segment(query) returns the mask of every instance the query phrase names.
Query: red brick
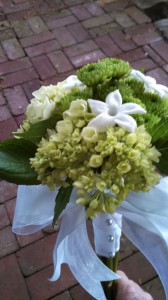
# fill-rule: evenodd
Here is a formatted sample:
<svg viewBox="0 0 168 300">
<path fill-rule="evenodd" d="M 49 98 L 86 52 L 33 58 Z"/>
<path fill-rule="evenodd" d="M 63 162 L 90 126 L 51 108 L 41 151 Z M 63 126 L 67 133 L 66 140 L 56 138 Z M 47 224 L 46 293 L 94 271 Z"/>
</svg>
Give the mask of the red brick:
<svg viewBox="0 0 168 300">
<path fill-rule="evenodd" d="M 112 13 L 112 16 L 116 21 L 122 28 L 127 28 L 135 25 L 135 23 L 124 11 L 120 12 L 122 11 L 118 12 L 116 12 Z"/>
<path fill-rule="evenodd" d="M 6 202 L 5 203 L 6 209 L 10 220 L 11 224 L 13 223 L 14 213 L 16 204 L 16 200 L 15 198 L 10 200 Z"/>
<path fill-rule="evenodd" d="M 2 93 L 0 91 L 0 106 L 6 104 L 5 98 L 4 97 Z"/>
<path fill-rule="evenodd" d="M 1 299 L 12 300 L 12 299 L 23 300 L 30 300 L 30 299 L 25 282 L 23 277 L 18 266 L 17 261 L 14 255 L 10 255 L 0 260 L 0 271 L 1 269 L 0 276 L 0 281 Z"/>
<path fill-rule="evenodd" d="M 98 50 L 96 50 L 85 54 L 73 57 L 71 59 L 72 62 L 75 67 L 78 68 L 86 64 L 97 61 L 100 59 L 104 58 L 105 56 L 102 51 Z"/>
<path fill-rule="evenodd" d="M 59 295 L 53 298 L 50 299 L 52 300 L 72 300 L 72 299 L 69 292 L 68 291 L 64 291 L 66 292 L 62 293 Z"/>
<path fill-rule="evenodd" d="M 161 58 L 165 60 L 167 63 L 168 61 L 168 43 L 166 41 L 162 40 L 151 44 L 151 46 L 155 52 L 157 52 Z"/>
<path fill-rule="evenodd" d="M 146 15 L 139 9 L 135 6 L 132 6 L 127 8 L 126 7 L 125 11 L 137 24 L 141 24 L 148 23 L 151 21 L 149 17 Z"/>
<path fill-rule="evenodd" d="M 147 75 L 154 77 L 156 79 L 157 83 L 162 84 L 168 86 L 168 77 L 166 73 L 163 69 L 159 68 L 157 68 L 152 70 L 148 72 L 147 71 Z"/>
<path fill-rule="evenodd" d="M 79 285 L 78 285 L 76 286 L 71 289 L 70 288 L 70 293 L 72 297 L 73 300 L 92 300 L 96 298 L 94 298 L 89 294 Z"/>
<path fill-rule="evenodd" d="M 40 56 L 33 58 L 32 57 L 32 62 L 35 68 L 41 79 L 45 79 L 55 75 L 56 73 L 56 71 L 53 66 L 48 59 L 47 56 L 43 55 L 44 56 Z"/>
<path fill-rule="evenodd" d="M 90 35 L 79 22 L 78 25 L 74 24 L 70 25 L 67 27 L 68 29 L 77 41 L 78 42 L 82 42 L 90 38 Z"/>
<path fill-rule="evenodd" d="M 28 19 L 27 20 L 29 24 L 29 25 L 34 33 L 36 34 L 40 34 L 39 33 L 47 31 L 48 29 L 42 19 L 38 16 L 33 16 L 35 17 L 32 17 Z"/>
<path fill-rule="evenodd" d="M 155 68 L 158 66 L 152 61 L 154 60 L 147 58 L 143 58 L 145 59 L 142 59 L 132 62 L 132 67 L 135 69 L 141 70 L 139 69 L 143 68 L 145 72 Z"/>
<path fill-rule="evenodd" d="M 121 54 L 117 55 L 118 58 L 131 62 L 135 61 L 139 59 L 145 58 L 145 54 L 143 50 L 141 48 L 137 48 L 137 49 L 129 51 L 126 52 Z"/>
<path fill-rule="evenodd" d="M 127 34 L 131 36 L 131 37 L 138 46 L 152 43 L 156 42 L 162 39 L 162 37 L 161 36 L 153 25 L 154 24 L 144 24 L 136 26 L 135 26 L 126 30 Z"/>
<path fill-rule="evenodd" d="M 51 282 L 47 280 L 52 276 L 53 272 L 53 267 L 49 267 L 31 276 L 26 279 L 27 284 L 31 297 L 32 300 L 45 300 L 56 295 L 73 286 L 76 284 L 76 281 L 71 273 L 68 268 L 64 265 L 63 264 L 61 271 L 61 276 L 59 280 L 55 282 Z"/>
<path fill-rule="evenodd" d="M 151 265 L 143 255 L 139 252 L 137 252 L 137 253 L 122 261 L 119 265 L 119 269 L 123 270 L 127 275 L 130 279 L 132 279 L 138 283 L 141 284 L 146 283 L 144 282 L 148 281 L 156 276 L 156 272 Z"/>
<path fill-rule="evenodd" d="M 10 223 L 6 210 L 4 205 L 2 203 L 0 206 L 0 229 L 1 229 L 9 225 L 10 225 Z"/>
<path fill-rule="evenodd" d="M 38 76 L 34 69 L 35 68 L 29 68 L 24 71 L 25 72 L 21 71 L 17 71 L 16 73 L 7 74 L 2 82 L 2 84 L 3 88 L 12 87 L 12 86 L 20 84 L 34 79 L 38 78 Z"/>
<path fill-rule="evenodd" d="M 0 231 L 1 240 L 0 247 L 0 258 L 5 256 L 14 252 L 19 248 L 15 237 L 13 233 L 12 232 L 12 228 L 9 226 L 1 230 Z"/>
<path fill-rule="evenodd" d="M 127 51 L 134 49 L 137 47 L 135 44 L 128 35 L 123 33 L 123 32 L 119 30 L 115 30 L 112 34 L 109 35 L 113 38 L 112 39 L 122 50 Z"/>
<path fill-rule="evenodd" d="M 47 25 L 49 29 L 52 29 L 60 27 L 66 26 L 70 24 L 77 23 L 78 20 L 72 15 L 68 16 L 58 19 L 52 20 L 47 21 Z M 77 24 L 76 26 L 78 26 Z"/>
<path fill-rule="evenodd" d="M 22 86 L 26 95 L 29 100 L 33 98 L 32 93 L 37 90 L 41 87 L 41 83 L 39 79 L 35 79 L 35 80 L 24 83 Z"/>
<path fill-rule="evenodd" d="M 5 30 L 0 30 L 0 39 L 1 41 L 6 40 L 13 38 L 15 38 L 15 33 L 13 29 L 9 28 Z"/>
<path fill-rule="evenodd" d="M 83 21 L 91 17 L 90 13 L 88 11 L 85 7 L 81 5 L 76 5 L 78 6 L 71 7 L 71 10 L 74 15 L 81 21 Z"/>
<path fill-rule="evenodd" d="M 96 16 L 100 16 L 98 15 L 104 14 L 104 12 L 96 3 L 92 2 L 93 3 L 85 3 L 84 5 L 88 11 L 89 11 L 91 15 Z"/>
<path fill-rule="evenodd" d="M 21 86 L 15 86 L 11 88 L 9 88 L 4 90 L 5 97 L 6 97 L 12 113 L 15 116 L 25 113 L 27 106 L 29 103 L 25 95 Z"/>
<path fill-rule="evenodd" d="M 25 115 L 24 114 L 22 115 L 16 116 L 15 119 L 18 126 L 20 126 L 23 122 L 24 118 L 25 120 Z"/>
<path fill-rule="evenodd" d="M 154 299 L 159 299 L 166 300 L 164 290 L 161 282 L 159 278 L 156 278 L 152 280 L 143 285 L 143 289 L 150 294 L 153 298 Z"/>
<path fill-rule="evenodd" d="M 70 6 L 81 4 L 86 2 L 86 0 L 64 0 L 65 5 Z"/>
<path fill-rule="evenodd" d="M 2 75 L 14 72 L 28 68 L 32 66 L 31 62 L 30 62 L 29 58 L 25 57 L 23 58 L 21 58 L 17 60 L 12 61 L 8 61 L 1 64 L 0 67 L 0 75 Z"/>
<path fill-rule="evenodd" d="M 61 28 L 57 28 L 53 30 L 53 33 L 59 43 L 62 47 L 66 47 L 76 44 L 76 41 L 75 40 L 70 33 L 65 27 L 59 27 Z"/>
<path fill-rule="evenodd" d="M 164 65 L 163 68 L 168 74 L 168 64 L 166 65 Z"/>
<path fill-rule="evenodd" d="M 50 11 L 50 9 L 47 4 L 48 3 L 46 3 L 42 0 L 33 0 L 33 5 L 35 8 L 37 12 L 37 13 L 41 14 L 45 14 Z"/>
<path fill-rule="evenodd" d="M 42 231 L 38 231 L 38 232 L 32 234 L 26 235 L 17 235 L 16 237 L 18 242 L 20 246 L 20 247 L 24 247 L 30 244 L 35 242 L 44 237 L 44 235 Z"/>
<path fill-rule="evenodd" d="M 112 16 L 111 16 L 107 14 L 104 14 L 99 16 L 93 17 L 87 20 L 82 22 L 83 26 L 88 29 L 96 27 L 101 27 L 99 26 L 104 25 L 113 21 L 113 20 Z"/>
<path fill-rule="evenodd" d="M 50 32 L 46 31 L 48 32 L 42 32 L 38 34 L 20 39 L 20 43 L 21 43 L 23 47 L 27 47 L 42 43 L 47 41 L 52 40 L 54 39 L 54 35 Z"/>
<path fill-rule="evenodd" d="M 147 45 L 145 46 L 144 47 L 144 51 L 147 53 L 144 53 L 148 56 L 146 57 L 151 57 L 153 60 L 154 61 L 156 62 L 158 66 L 163 66 L 165 63 L 161 57 L 149 46 Z"/>
<path fill-rule="evenodd" d="M 11 118 L 12 117 L 10 112 L 7 106 L 8 105 L 3 105 L 5 106 L 1 106 L 0 113 L 0 121 L 5 121 Z"/>
<path fill-rule="evenodd" d="M 30 27 L 27 21 L 25 20 L 16 20 L 18 21 L 13 21 L 12 23 L 12 27 L 13 27 L 15 31 L 17 36 L 20 38 L 21 38 L 32 35 L 33 33 L 33 32 Z"/>
<path fill-rule="evenodd" d="M 5 14 L 13 13 L 18 12 L 29 9 L 31 8 L 31 4 L 27 1 L 25 2 L 16 4 L 9 6 L 4 6 L 4 10 Z"/>
<path fill-rule="evenodd" d="M 6 182 L 7 181 L 2 180 L 1 182 L 0 180 L 0 203 L 2 203 L 11 199 L 15 197 L 16 197 L 17 191 L 17 186 L 15 184 Z"/>
<path fill-rule="evenodd" d="M 65 5 L 64 5 L 63 1 L 57 0 L 46 0 L 47 3 L 50 8 L 53 8 L 57 10 L 62 10 L 60 9 L 64 8 Z"/>
<path fill-rule="evenodd" d="M 14 0 L 12 1 L 16 4 L 24 2 L 26 2 L 26 0 Z"/>
<path fill-rule="evenodd" d="M 108 56 L 114 56 L 122 52 L 118 47 L 112 40 L 109 36 L 105 35 L 107 36 L 102 36 L 95 39 L 96 42 L 104 53 Z"/>
<path fill-rule="evenodd" d="M 47 22 L 49 21 L 58 19 L 66 17 L 71 15 L 72 17 L 72 11 L 71 13 L 70 9 L 66 8 L 67 9 L 62 9 L 61 11 L 51 10 L 46 14 L 42 16 L 44 21 Z"/>
<path fill-rule="evenodd" d="M 0 63 L 5 62 L 7 59 L 6 55 L 5 55 L 4 51 L 1 46 L 0 44 Z"/>
<path fill-rule="evenodd" d="M 28 56 L 32 57 L 47 53 L 55 50 L 59 49 L 60 47 L 57 41 L 55 40 L 51 40 L 37 45 L 35 45 L 31 47 L 26 48 L 25 50 Z"/>
<path fill-rule="evenodd" d="M 92 40 L 88 40 L 87 43 L 83 42 L 84 43 L 79 43 L 75 45 L 64 49 L 64 51 L 68 57 L 71 57 L 81 55 L 85 53 L 89 52 L 98 48 L 98 47 L 94 41 Z"/>
<path fill-rule="evenodd" d="M 9 21 L 15 21 L 19 20 L 26 19 L 28 18 L 36 15 L 36 13 L 35 9 L 31 8 L 33 9 L 21 11 L 14 13 L 8 14 L 7 17 Z"/>
<path fill-rule="evenodd" d="M 72 70 L 73 68 L 71 64 L 67 58 L 63 53 L 64 52 L 58 51 L 54 51 L 56 52 L 49 53 L 48 56 L 50 60 L 56 69 L 58 73 L 62 73 Z"/>
<path fill-rule="evenodd" d="M 53 263 L 53 258 L 52 256 L 53 250 L 56 240 L 56 234 L 51 234 L 51 235 L 23 248 L 19 251 L 17 253 L 17 257 L 23 274 L 27 276 L 36 272 L 48 266 Z"/>
<path fill-rule="evenodd" d="M 13 38 L 8 40 L 2 41 L 2 45 L 8 57 L 8 58 L 13 60 L 19 58 L 19 57 L 23 57 L 25 55 L 23 50 L 18 42 L 16 38 Z"/>
<path fill-rule="evenodd" d="M 0 121 L 0 129 L 1 127 L 0 136 L 0 141 L 2 141 L 6 139 L 11 139 L 13 137 L 11 133 L 16 131 L 18 126 L 17 125 L 14 119 L 15 118 L 11 118 L 9 119 L 4 121 Z"/>
<path fill-rule="evenodd" d="M 43 81 L 42 80 L 42 85 L 47 86 L 51 84 L 55 85 L 56 84 L 61 81 L 65 80 L 68 76 L 73 75 L 74 75 L 75 71 L 74 70 L 70 70 L 72 71 L 66 72 L 66 74 L 61 73 L 56 75 L 56 76 L 49 78 Z"/>
<path fill-rule="evenodd" d="M 136 253 L 137 251 L 138 253 L 138 249 L 128 240 L 124 234 L 122 234 L 121 238 L 120 242 L 121 240 L 120 249 L 120 260 L 126 259 L 128 257 Z"/>
</svg>

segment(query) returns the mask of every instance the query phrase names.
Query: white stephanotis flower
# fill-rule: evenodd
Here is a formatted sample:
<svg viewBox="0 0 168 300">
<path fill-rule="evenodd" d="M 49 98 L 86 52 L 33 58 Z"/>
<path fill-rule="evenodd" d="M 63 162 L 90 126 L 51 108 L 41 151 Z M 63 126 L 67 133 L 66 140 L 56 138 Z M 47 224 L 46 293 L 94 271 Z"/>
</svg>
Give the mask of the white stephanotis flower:
<svg viewBox="0 0 168 300">
<path fill-rule="evenodd" d="M 144 83 L 144 87 L 146 92 L 156 92 L 161 98 L 168 97 L 168 87 L 165 86 L 160 84 L 157 84 L 155 79 L 153 77 L 144 75 L 142 72 L 133 69 L 129 75 L 128 77 L 137 79 L 138 80 Z"/>
<path fill-rule="evenodd" d="M 128 103 L 122 104 L 122 97 L 118 89 L 115 91 L 108 94 L 104 102 L 97 100 L 92 99 L 88 99 L 88 102 L 92 112 L 97 116 L 91 120 L 88 124 L 89 127 L 94 127 L 100 132 L 105 132 L 108 126 L 113 126 L 116 124 L 122 127 L 131 132 L 134 132 L 137 127 L 137 124 L 134 118 L 129 115 L 132 114 L 143 114 L 147 112 L 139 105 L 134 103 Z"/>
</svg>

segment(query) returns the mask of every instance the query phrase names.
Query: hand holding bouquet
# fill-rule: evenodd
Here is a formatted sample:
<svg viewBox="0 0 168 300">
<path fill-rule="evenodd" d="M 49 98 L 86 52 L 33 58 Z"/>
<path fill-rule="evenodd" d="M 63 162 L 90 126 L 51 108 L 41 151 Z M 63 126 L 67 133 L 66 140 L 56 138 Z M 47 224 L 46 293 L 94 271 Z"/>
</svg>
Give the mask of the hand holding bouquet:
<svg viewBox="0 0 168 300">
<path fill-rule="evenodd" d="M 151 254 L 152 243 L 158 239 L 158 250 L 163 257 L 162 265 L 167 256 L 168 240 L 164 231 L 168 223 L 168 194 L 167 190 L 168 178 L 161 178 L 159 173 L 168 174 L 168 163 L 167 159 L 168 149 L 168 88 L 159 84 L 152 78 L 132 69 L 129 63 L 115 58 L 108 58 L 85 66 L 77 71 L 77 76 L 73 75 L 55 85 L 44 87 L 33 93 L 33 98 L 26 111 L 26 118 L 22 125 L 14 135 L 14 139 L 2 142 L 0 146 L 0 177 L 4 179 L 22 185 L 19 189 L 13 229 L 16 233 L 31 233 L 47 225 L 52 221 L 54 225 L 58 218 L 62 216 L 61 228 L 54 251 L 54 260 L 55 268 L 53 280 L 57 279 L 60 275 L 60 267 L 63 262 L 68 263 L 73 273 L 86 290 L 97 299 L 110 299 L 114 291 L 114 285 L 112 280 L 119 277 L 115 274 L 120 243 L 121 229 L 152 262 L 160 275 L 164 285 L 168 293 L 168 287 L 166 281 L 166 267 L 160 266 L 159 261 L 155 262 L 154 250 Z M 93 220 L 95 239 L 95 248 L 98 258 L 90 245 L 87 235 L 85 224 L 87 218 Z M 145 229 L 151 240 L 144 243 L 143 236 Z M 101 286 L 102 281 L 108 281 L 103 283 L 104 293 Z"/>
</svg>

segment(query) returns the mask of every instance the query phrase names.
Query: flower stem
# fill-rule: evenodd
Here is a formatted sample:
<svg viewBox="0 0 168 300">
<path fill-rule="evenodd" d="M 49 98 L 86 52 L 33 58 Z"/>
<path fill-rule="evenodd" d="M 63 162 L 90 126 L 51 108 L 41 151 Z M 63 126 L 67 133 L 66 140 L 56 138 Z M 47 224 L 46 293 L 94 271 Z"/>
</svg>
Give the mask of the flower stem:
<svg viewBox="0 0 168 300">
<path fill-rule="evenodd" d="M 107 300 L 114 300 L 116 299 L 117 291 L 117 282 L 115 279 L 114 281 L 110 281 L 102 282 L 102 284 Z M 119 250 L 114 257 L 107 258 L 105 257 L 100 257 L 101 261 L 111 270 L 114 272 L 118 271 L 117 270 L 119 255 Z"/>
</svg>

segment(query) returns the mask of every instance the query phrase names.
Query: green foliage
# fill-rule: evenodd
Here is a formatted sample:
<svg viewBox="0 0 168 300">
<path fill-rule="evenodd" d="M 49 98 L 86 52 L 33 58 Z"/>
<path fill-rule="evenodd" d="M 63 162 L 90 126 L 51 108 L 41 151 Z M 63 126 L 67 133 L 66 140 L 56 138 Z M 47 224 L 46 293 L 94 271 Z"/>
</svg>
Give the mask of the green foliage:
<svg viewBox="0 0 168 300">
<path fill-rule="evenodd" d="M 98 62 L 89 64 L 83 67 L 77 71 L 77 77 L 84 83 L 88 86 L 94 86 L 98 84 L 102 83 L 108 80 L 119 78 L 129 74 L 131 72 L 131 68 L 129 64 L 129 63 L 119 59 L 111 58 L 105 58 Z"/>
<path fill-rule="evenodd" d="M 44 137 L 47 131 L 47 129 L 51 129 L 55 128 L 56 125 L 59 120 L 61 120 L 62 117 L 58 115 L 54 115 L 54 116 L 46 120 L 33 124 L 31 124 L 29 130 L 22 133 L 14 133 L 15 136 L 19 138 L 22 138 L 36 144 L 38 144 L 42 138 L 43 137 Z"/>
<path fill-rule="evenodd" d="M 168 118 L 166 119 L 162 119 L 158 124 L 153 127 L 152 139 L 152 143 L 154 144 L 161 154 L 161 155 L 158 165 L 157 163 L 157 167 L 162 174 L 164 174 L 168 175 Z"/>
<path fill-rule="evenodd" d="M 12 139 L 14 140 L 9 140 L 5 141 L 0 144 L 0 178 L 4 180 L 18 184 L 32 185 L 39 184 L 38 180 L 37 179 L 37 174 L 35 170 L 31 168 L 29 159 L 34 156 L 36 152 L 36 146 L 32 143 L 23 139 Z"/>
<path fill-rule="evenodd" d="M 69 181 L 71 180 L 67 180 L 65 181 L 69 184 L 68 185 L 67 187 L 63 187 L 63 186 L 60 188 L 56 197 L 56 202 L 54 211 L 53 226 L 54 226 L 58 218 L 66 206 L 69 201 L 73 187 L 72 184 L 73 183 Z"/>
<path fill-rule="evenodd" d="M 68 94 L 62 98 L 60 103 L 57 103 L 55 110 L 55 113 L 63 115 L 62 114 L 63 112 L 69 109 L 71 102 L 76 100 L 79 99 L 88 100 L 86 99 L 92 98 L 93 95 L 92 90 L 91 88 L 87 88 L 81 91 L 73 92 L 72 92 Z"/>
</svg>

